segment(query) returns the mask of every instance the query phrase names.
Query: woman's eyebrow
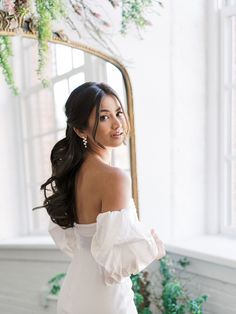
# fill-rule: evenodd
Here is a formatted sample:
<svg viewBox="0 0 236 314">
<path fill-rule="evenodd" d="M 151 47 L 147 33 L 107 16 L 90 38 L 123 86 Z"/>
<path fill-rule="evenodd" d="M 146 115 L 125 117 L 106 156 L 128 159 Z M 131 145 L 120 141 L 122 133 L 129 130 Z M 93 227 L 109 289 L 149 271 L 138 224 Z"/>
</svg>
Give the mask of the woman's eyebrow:
<svg viewBox="0 0 236 314">
<path fill-rule="evenodd" d="M 106 109 L 101 109 L 100 112 L 110 112 L 110 110 Z M 119 107 L 115 110 L 117 111 L 121 110 L 121 107 Z"/>
</svg>

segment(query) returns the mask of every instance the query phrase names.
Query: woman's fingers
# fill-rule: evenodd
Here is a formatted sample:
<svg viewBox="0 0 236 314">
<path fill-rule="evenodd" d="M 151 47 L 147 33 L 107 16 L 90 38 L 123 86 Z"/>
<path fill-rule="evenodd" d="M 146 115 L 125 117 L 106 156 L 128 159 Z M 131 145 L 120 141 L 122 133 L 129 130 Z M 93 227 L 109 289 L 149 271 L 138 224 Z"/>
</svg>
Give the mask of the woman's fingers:
<svg viewBox="0 0 236 314">
<path fill-rule="evenodd" d="M 151 229 L 151 233 L 157 245 L 158 249 L 158 254 L 157 259 L 160 259 L 166 255 L 165 246 L 164 248 L 164 243 L 161 241 L 156 232 L 154 229 Z"/>
</svg>

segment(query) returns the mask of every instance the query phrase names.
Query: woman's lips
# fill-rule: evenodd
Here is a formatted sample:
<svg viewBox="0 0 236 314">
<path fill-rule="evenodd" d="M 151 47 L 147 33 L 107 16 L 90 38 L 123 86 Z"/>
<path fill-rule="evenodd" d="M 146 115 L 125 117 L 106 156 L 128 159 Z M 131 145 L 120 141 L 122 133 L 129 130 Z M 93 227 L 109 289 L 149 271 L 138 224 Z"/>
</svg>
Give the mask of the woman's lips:
<svg viewBox="0 0 236 314">
<path fill-rule="evenodd" d="M 119 132 L 112 135 L 113 138 L 118 138 L 122 136 L 123 134 L 123 132 Z"/>
</svg>

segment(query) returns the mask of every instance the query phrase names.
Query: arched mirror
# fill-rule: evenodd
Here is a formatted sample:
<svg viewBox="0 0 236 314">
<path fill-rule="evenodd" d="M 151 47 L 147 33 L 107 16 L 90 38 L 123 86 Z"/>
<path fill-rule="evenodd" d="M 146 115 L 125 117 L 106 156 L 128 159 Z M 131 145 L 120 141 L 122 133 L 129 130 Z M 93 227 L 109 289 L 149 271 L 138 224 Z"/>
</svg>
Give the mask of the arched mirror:
<svg viewBox="0 0 236 314">
<path fill-rule="evenodd" d="M 5 141 L 6 155 L 9 147 L 9 141 L 13 141 L 10 146 L 15 148 L 13 154 L 10 158 L 12 166 L 17 172 L 11 171 L 6 183 L 15 182 L 18 186 L 20 211 L 24 216 L 24 221 L 28 226 L 28 233 L 42 234 L 47 230 L 48 216 L 44 209 L 35 210 L 32 215 L 32 208 L 42 204 L 43 194 L 39 191 L 40 186 L 51 173 L 49 158 L 51 149 L 55 142 L 64 137 L 66 124 L 64 110 L 65 101 L 74 88 L 86 81 L 93 81 L 106 82 L 116 90 L 128 114 L 132 130 L 134 130 L 133 103 L 130 79 L 124 66 L 115 59 L 99 51 L 75 42 L 68 41 L 66 42 L 55 38 L 50 42 L 49 57 L 45 73 L 50 82 L 50 86 L 44 89 L 37 77 L 37 42 L 34 35 L 17 36 L 13 33 L 0 32 L 0 35 L 12 35 L 13 55 L 12 63 L 17 84 L 21 93 L 14 97 L 9 93 L 2 93 L 1 100 L 3 107 L 7 107 L 7 103 L 14 101 L 14 133 L 15 137 L 10 137 Z M 112 159 L 113 165 L 118 166 L 129 172 L 132 178 L 132 191 L 135 202 L 138 206 L 134 132 L 131 132 L 130 142 L 115 150 Z"/>
</svg>

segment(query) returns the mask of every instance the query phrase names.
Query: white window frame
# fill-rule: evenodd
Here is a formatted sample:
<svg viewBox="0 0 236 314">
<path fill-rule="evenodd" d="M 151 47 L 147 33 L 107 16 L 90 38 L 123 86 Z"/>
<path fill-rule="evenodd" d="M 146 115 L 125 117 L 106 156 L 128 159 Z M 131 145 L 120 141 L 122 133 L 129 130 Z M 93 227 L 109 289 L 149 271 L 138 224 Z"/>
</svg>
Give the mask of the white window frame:
<svg viewBox="0 0 236 314">
<path fill-rule="evenodd" d="M 221 233 L 225 234 L 236 235 L 236 226 L 229 227 L 227 220 L 230 215 L 231 207 L 231 195 L 228 182 L 231 177 L 227 176 L 225 162 L 227 162 L 227 166 L 230 170 L 230 175 L 232 175 L 231 167 L 233 159 L 235 160 L 235 156 L 228 155 L 228 152 L 225 153 L 226 148 L 228 140 L 226 138 L 229 133 L 226 128 L 231 127 L 225 124 L 226 118 L 226 107 L 231 101 L 231 96 L 230 96 L 228 104 L 226 102 L 226 93 L 232 96 L 231 91 L 235 90 L 235 86 L 227 83 L 226 78 L 229 74 L 229 69 L 232 69 L 231 62 L 232 58 L 231 39 L 232 38 L 228 28 L 229 19 L 233 16 L 236 16 L 236 2 L 234 5 L 226 6 L 222 7 L 221 11 L 220 28 L 221 29 L 220 34 L 221 51 L 220 56 L 220 100 L 220 121 L 221 119 L 220 128 L 220 177 L 221 191 L 220 195 L 221 217 L 221 226 L 220 224 Z"/>
<path fill-rule="evenodd" d="M 226 1 L 212 0 L 208 4 L 208 42 L 207 59 L 208 85 L 207 114 L 206 135 L 207 147 L 206 151 L 207 179 L 206 207 L 207 209 L 206 230 L 206 234 L 213 235 L 231 235 L 236 236 L 236 228 L 231 228 L 225 224 L 225 217 L 229 209 L 225 206 L 226 202 L 227 192 L 225 188 L 225 158 L 224 154 L 225 136 L 224 114 L 223 110 L 225 89 L 224 74 L 226 70 L 226 64 L 225 60 L 229 57 L 225 55 L 225 17 L 236 13 L 235 5 L 225 6 Z"/>
</svg>

